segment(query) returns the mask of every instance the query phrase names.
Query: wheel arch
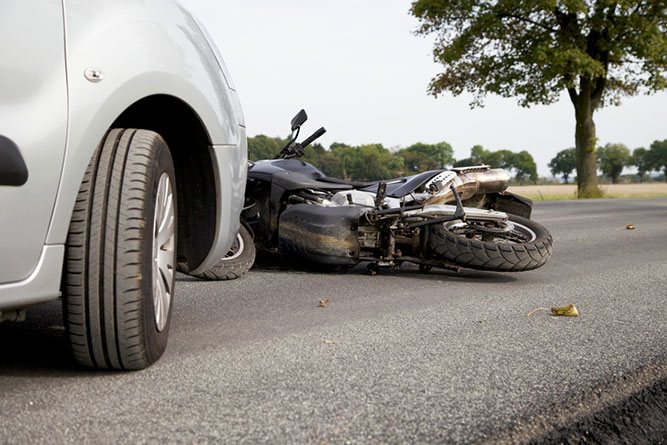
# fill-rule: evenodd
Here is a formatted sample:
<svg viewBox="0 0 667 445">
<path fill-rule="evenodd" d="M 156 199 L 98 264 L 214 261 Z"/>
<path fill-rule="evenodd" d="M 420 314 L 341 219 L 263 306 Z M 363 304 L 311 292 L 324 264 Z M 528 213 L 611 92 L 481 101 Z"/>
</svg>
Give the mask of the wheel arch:
<svg viewBox="0 0 667 445">
<path fill-rule="evenodd" d="M 169 147 L 175 167 L 178 210 L 178 243 L 177 252 L 178 262 L 187 263 L 189 268 L 194 268 L 203 261 L 209 252 L 214 241 L 216 228 L 217 194 L 213 162 L 210 153 L 211 142 L 207 129 L 195 111 L 183 101 L 173 96 L 165 95 L 153 95 L 141 99 L 130 106 L 115 119 L 110 128 L 139 128 L 154 131 L 162 136 Z"/>
</svg>

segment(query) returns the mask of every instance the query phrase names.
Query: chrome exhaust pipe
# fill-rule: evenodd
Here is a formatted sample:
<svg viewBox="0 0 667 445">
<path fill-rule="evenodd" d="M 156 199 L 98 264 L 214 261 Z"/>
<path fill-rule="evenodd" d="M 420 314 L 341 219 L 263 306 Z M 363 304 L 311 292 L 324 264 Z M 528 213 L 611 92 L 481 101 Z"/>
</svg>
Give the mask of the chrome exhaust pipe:
<svg viewBox="0 0 667 445">
<path fill-rule="evenodd" d="M 441 176 L 439 175 L 427 183 L 427 187 L 435 191 L 434 195 L 425 201 L 425 205 L 437 205 L 450 204 L 455 202 L 455 198 L 450 186 L 453 184 L 460 196 L 463 202 L 477 195 L 502 192 L 506 190 L 509 184 L 510 176 L 506 170 L 502 169 L 490 169 L 487 167 L 468 167 L 445 172 L 449 174 Z"/>
</svg>

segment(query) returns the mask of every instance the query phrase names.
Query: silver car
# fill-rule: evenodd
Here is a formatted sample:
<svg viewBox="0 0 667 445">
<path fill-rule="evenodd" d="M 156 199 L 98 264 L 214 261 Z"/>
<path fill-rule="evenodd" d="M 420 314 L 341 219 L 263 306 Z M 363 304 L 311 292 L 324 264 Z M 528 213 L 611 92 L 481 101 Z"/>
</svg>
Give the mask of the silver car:
<svg viewBox="0 0 667 445">
<path fill-rule="evenodd" d="M 238 231 L 246 177 L 247 148 L 244 121 L 238 97 L 221 56 L 198 21 L 176 2 L 163 0 L 46 0 L 22 1 L 0 0 L 0 221 L 0 320 L 16 320 L 24 317 L 26 307 L 63 296 L 64 321 L 75 360 L 90 368 L 141 369 L 156 361 L 166 349 L 173 304 L 176 263 L 195 274 L 203 274 L 226 254 Z"/>
</svg>

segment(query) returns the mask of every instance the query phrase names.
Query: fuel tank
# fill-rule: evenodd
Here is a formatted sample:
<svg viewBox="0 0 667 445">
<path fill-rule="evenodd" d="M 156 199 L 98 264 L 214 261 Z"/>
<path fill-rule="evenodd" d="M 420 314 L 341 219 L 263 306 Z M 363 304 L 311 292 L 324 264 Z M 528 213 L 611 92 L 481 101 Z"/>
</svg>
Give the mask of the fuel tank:
<svg viewBox="0 0 667 445">
<path fill-rule="evenodd" d="M 341 183 L 331 183 L 320 180 L 325 177 L 324 173 L 312 165 L 306 162 L 294 159 L 277 159 L 275 160 L 264 160 L 258 161 L 252 164 L 248 172 L 248 178 L 273 183 L 288 191 L 308 189 L 337 190 L 348 190 L 353 188 L 352 185 Z"/>
</svg>

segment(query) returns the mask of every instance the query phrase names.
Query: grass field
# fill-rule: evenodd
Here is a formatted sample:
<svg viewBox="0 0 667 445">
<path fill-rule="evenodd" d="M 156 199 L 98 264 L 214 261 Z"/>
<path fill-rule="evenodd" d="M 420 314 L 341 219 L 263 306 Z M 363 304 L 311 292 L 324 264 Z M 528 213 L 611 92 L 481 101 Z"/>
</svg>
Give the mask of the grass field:
<svg viewBox="0 0 667 445">
<path fill-rule="evenodd" d="M 667 197 L 667 183 L 655 183 L 634 184 L 604 184 L 599 187 L 604 193 L 604 198 L 622 198 L 645 197 Z M 546 185 L 524 186 L 510 186 L 508 191 L 522 195 L 536 201 L 545 200 L 563 200 L 576 199 L 576 185 L 568 184 L 570 185 Z"/>
</svg>

